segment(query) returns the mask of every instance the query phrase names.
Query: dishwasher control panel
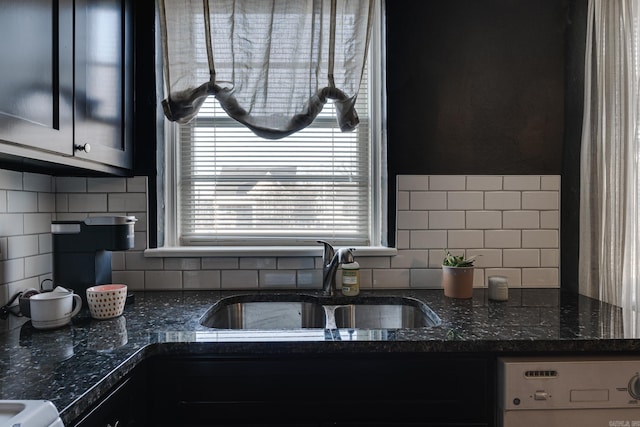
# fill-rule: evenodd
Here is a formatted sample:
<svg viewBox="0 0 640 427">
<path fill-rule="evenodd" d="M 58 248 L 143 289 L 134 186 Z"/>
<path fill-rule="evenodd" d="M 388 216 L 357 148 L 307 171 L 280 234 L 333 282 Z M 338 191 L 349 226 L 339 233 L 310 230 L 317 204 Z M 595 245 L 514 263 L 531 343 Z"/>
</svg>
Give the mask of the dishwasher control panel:
<svg viewBox="0 0 640 427">
<path fill-rule="evenodd" d="M 617 408 L 640 408 L 640 358 L 612 356 L 608 357 L 518 357 L 498 359 L 498 405 L 501 410 L 508 411 L 544 409 Z"/>
</svg>

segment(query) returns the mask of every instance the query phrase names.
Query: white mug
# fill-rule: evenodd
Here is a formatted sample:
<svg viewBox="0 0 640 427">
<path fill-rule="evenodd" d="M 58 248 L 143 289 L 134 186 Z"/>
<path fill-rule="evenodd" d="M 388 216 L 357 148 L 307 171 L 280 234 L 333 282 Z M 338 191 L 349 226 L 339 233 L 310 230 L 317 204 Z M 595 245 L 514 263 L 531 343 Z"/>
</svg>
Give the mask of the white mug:
<svg viewBox="0 0 640 427">
<path fill-rule="evenodd" d="M 73 316 L 79 312 L 82 306 L 82 301 L 80 296 L 71 292 L 54 292 L 56 291 L 37 294 L 29 298 L 30 304 L 30 312 L 32 324 L 36 329 L 50 329 L 60 327 L 68 324 Z"/>
</svg>

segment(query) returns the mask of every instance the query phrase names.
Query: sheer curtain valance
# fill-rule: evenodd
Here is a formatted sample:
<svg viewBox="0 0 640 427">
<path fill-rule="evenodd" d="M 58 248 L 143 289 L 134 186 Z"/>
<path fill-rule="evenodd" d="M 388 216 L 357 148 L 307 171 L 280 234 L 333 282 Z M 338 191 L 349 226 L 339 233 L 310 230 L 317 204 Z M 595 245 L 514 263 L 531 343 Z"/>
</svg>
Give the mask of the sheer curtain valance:
<svg viewBox="0 0 640 427">
<path fill-rule="evenodd" d="M 373 12 L 371 0 L 159 0 L 166 93 L 163 102 L 164 113 L 169 120 L 184 123 L 190 122 L 208 95 L 214 95 L 229 116 L 242 123 L 262 138 L 275 139 L 282 138 L 308 126 L 322 109 L 328 99 L 334 100 L 341 131 L 353 130 L 358 124 L 355 102 L 364 70 Z"/>
</svg>

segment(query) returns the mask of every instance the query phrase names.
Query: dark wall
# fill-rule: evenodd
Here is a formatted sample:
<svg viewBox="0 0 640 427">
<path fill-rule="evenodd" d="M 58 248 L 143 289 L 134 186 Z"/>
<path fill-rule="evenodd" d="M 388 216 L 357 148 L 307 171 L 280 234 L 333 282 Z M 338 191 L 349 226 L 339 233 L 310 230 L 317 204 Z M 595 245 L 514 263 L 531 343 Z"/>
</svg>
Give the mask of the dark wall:
<svg viewBox="0 0 640 427">
<path fill-rule="evenodd" d="M 562 287 L 577 288 L 579 153 L 581 127 L 584 41 L 586 0 L 386 0 L 389 194 L 394 195 L 397 174 L 547 174 L 562 175 L 561 234 Z M 390 196 L 390 241 L 395 233 L 395 200 Z"/>
<path fill-rule="evenodd" d="M 560 174 L 561 166 L 564 120 L 564 65 L 565 7 L 563 0 L 482 0 L 390 1 L 386 1 L 387 38 L 387 66 L 389 163 L 391 170 L 400 173 L 435 174 Z"/>
</svg>

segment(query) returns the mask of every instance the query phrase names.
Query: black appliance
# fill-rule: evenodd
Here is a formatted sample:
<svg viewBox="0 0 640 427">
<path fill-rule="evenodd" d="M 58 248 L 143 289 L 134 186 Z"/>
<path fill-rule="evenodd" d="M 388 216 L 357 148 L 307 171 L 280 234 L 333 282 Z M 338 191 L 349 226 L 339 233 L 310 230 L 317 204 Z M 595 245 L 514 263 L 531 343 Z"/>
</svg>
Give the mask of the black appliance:
<svg viewBox="0 0 640 427">
<path fill-rule="evenodd" d="M 86 289 L 94 285 L 112 283 L 111 251 L 117 251 L 128 250 L 134 247 L 134 225 L 137 220 L 134 216 L 103 216 L 99 217 L 89 217 L 81 221 L 53 221 L 51 227 L 53 242 L 53 278 L 54 284 L 71 289 L 82 297 L 83 303 L 86 304 Z"/>
</svg>

